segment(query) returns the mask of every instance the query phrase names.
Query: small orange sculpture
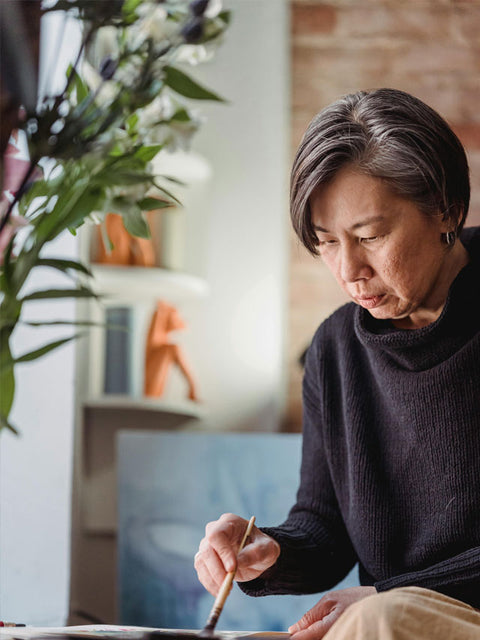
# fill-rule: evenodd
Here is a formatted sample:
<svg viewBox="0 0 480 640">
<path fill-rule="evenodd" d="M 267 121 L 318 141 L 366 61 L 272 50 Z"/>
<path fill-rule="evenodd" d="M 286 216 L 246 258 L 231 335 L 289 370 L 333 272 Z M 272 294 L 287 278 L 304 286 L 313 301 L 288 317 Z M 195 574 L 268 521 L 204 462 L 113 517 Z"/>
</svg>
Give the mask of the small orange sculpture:
<svg viewBox="0 0 480 640">
<path fill-rule="evenodd" d="M 107 251 L 100 233 L 98 250 L 95 262 L 104 264 L 127 265 L 132 265 L 149 267 L 155 265 L 155 254 L 152 240 L 143 238 L 131 236 L 127 231 L 124 226 L 122 217 L 118 214 L 112 213 L 108 213 L 105 218 L 105 224 L 107 233 L 113 245 L 112 251 Z"/>
<path fill-rule="evenodd" d="M 146 396 L 161 396 L 164 390 L 168 372 L 172 364 L 176 364 L 180 369 L 189 386 L 188 397 L 192 400 L 198 401 L 194 379 L 179 345 L 170 343 L 168 334 L 175 330 L 185 328 L 184 322 L 175 308 L 162 301 L 158 301 L 157 306 L 151 321 L 146 344 L 144 392 Z"/>
</svg>

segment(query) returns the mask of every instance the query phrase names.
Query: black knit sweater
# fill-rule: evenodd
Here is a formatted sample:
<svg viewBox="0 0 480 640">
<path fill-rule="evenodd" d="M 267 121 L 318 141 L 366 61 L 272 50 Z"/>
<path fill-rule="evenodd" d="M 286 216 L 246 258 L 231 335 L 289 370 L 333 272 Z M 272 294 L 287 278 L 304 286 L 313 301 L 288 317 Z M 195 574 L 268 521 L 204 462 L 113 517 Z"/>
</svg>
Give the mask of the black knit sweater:
<svg viewBox="0 0 480 640">
<path fill-rule="evenodd" d="M 281 553 L 276 565 L 256 579 L 240 585 L 250 595 L 317 592 L 334 587 L 358 561 L 361 585 L 374 585 L 379 592 L 407 584 L 431 588 L 480 608 L 480 227 L 465 230 L 461 236 L 471 260 L 455 279 L 442 314 L 432 325 L 416 330 L 397 330 L 387 321 L 376 321 L 367 311 L 351 303 L 342 307 L 320 326 L 308 351 L 304 380 L 304 426 L 301 480 L 296 502 L 283 526 L 262 529 L 281 543 Z"/>
</svg>

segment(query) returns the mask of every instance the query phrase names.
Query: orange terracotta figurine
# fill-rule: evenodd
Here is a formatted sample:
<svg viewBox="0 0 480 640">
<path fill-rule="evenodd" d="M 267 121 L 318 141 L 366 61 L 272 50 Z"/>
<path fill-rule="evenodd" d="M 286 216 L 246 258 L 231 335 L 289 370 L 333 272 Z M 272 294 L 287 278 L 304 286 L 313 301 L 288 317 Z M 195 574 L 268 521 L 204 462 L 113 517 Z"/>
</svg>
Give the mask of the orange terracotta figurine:
<svg viewBox="0 0 480 640">
<path fill-rule="evenodd" d="M 159 396 L 163 394 L 169 369 L 174 364 L 178 365 L 188 384 L 188 398 L 198 401 L 194 380 L 181 349 L 179 345 L 169 342 L 169 333 L 175 330 L 185 328 L 184 322 L 175 308 L 162 301 L 158 301 L 157 306 L 151 321 L 146 344 L 144 392 L 146 396 Z"/>
<path fill-rule="evenodd" d="M 112 251 L 107 251 L 104 245 L 103 238 L 99 237 L 98 249 L 95 262 L 104 264 L 127 265 L 132 265 L 148 267 L 155 265 L 155 255 L 152 241 L 149 239 L 131 236 L 124 227 L 123 220 L 120 214 L 110 213 L 105 216 L 105 225 L 107 233 L 113 245 Z"/>
</svg>

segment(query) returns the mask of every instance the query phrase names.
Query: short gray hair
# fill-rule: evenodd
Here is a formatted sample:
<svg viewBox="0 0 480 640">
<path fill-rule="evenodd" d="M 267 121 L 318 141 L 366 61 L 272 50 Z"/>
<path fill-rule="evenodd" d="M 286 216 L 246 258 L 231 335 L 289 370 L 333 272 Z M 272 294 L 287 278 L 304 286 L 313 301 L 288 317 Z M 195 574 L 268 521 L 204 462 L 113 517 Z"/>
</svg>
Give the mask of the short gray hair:
<svg viewBox="0 0 480 640">
<path fill-rule="evenodd" d="M 399 90 L 384 88 L 368 92 L 362 91 L 345 96 L 324 109 L 314 117 L 307 129 L 296 154 L 292 168 L 290 198 L 293 227 L 301 241 L 311 254 L 318 255 L 317 238 L 311 219 L 309 197 L 317 186 L 330 182 L 340 170 L 349 165 L 370 176 L 383 179 L 396 194 L 414 202 L 425 215 L 443 215 L 443 219 L 452 221 L 452 226 L 458 233 L 463 226 L 468 211 L 470 191 L 468 162 L 463 146 L 448 124 L 437 112 L 417 98 Z"/>
</svg>

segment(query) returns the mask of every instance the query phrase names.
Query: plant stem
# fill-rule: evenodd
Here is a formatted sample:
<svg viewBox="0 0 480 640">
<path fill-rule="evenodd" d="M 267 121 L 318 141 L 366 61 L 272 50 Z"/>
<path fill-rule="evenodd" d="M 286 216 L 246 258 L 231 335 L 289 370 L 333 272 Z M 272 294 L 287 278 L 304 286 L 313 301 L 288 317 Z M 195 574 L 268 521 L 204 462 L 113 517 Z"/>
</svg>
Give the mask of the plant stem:
<svg viewBox="0 0 480 640">
<path fill-rule="evenodd" d="M 4 216 L 0 222 L 0 234 L 8 222 L 11 216 L 12 211 L 14 207 L 19 201 L 23 195 L 25 191 L 27 183 L 37 164 L 37 160 L 32 160 L 19 188 L 17 191 L 13 200 L 10 204 Z"/>
</svg>

